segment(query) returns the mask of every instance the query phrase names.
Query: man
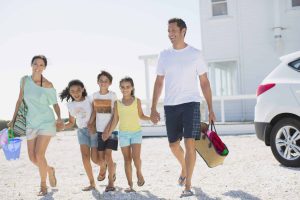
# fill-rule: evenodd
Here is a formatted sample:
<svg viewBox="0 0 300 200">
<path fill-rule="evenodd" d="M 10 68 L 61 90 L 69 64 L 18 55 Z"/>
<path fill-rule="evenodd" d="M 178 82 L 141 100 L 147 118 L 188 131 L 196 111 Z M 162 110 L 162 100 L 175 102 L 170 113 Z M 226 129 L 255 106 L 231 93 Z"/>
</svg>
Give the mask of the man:
<svg viewBox="0 0 300 200">
<path fill-rule="evenodd" d="M 156 123 L 160 120 L 160 116 L 156 108 L 165 81 L 166 82 L 165 91 L 164 107 L 167 132 L 170 149 L 181 165 L 181 173 L 178 180 L 179 185 L 186 186 L 181 196 L 189 196 L 193 195 L 191 188 L 191 181 L 196 158 L 195 147 L 195 137 L 199 136 L 200 132 L 200 99 L 199 83 L 208 106 L 209 116 L 209 122 L 215 121 L 215 115 L 212 106 L 212 97 L 210 85 L 207 75 L 207 67 L 202 55 L 201 51 L 198 50 L 185 43 L 184 39 L 187 29 L 185 22 L 182 19 L 175 18 L 168 20 L 168 35 L 172 44 L 172 48 L 162 51 L 158 60 L 157 75 L 154 87 L 151 111 L 151 122 Z M 182 137 L 184 137 L 185 153 L 180 144 Z"/>
</svg>

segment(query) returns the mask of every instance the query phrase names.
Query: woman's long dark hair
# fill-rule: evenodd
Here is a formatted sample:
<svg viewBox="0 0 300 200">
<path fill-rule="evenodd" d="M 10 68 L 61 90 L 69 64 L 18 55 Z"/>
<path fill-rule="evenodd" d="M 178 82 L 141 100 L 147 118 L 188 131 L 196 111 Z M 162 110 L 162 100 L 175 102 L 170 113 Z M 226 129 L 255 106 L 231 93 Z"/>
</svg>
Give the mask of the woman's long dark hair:
<svg viewBox="0 0 300 200">
<path fill-rule="evenodd" d="M 77 80 L 72 80 L 69 82 L 67 87 L 61 92 L 59 96 L 60 96 L 61 101 L 62 101 L 66 98 L 67 103 L 71 97 L 72 102 L 73 100 L 74 102 L 74 98 L 71 96 L 69 91 L 71 87 L 75 85 L 84 88 L 84 90 L 82 94 L 83 97 L 86 97 L 87 95 L 86 89 L 85 88 L 83 82 L 79 81 L 81 80 L 75 79 Z"/>
<path fill-rule="evenodd" d="M 134 92 L 135 92 L 133 79 L 130 77 L 124 77 L 124 78 L 120 80 L 119 85 L 120 87 L 121 85 L 121 83 L 124 82 L 129 82 L 133 88 L 133 90 L 131 92 L 131 96 L 134 97 L 135 97 Z"/>
</svg>

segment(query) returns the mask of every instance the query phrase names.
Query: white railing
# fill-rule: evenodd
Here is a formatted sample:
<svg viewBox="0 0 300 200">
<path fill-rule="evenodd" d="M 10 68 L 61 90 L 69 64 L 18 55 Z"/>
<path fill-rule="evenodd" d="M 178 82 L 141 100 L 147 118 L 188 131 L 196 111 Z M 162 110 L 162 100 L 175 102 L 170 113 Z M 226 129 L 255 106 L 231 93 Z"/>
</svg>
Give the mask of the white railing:
<svg viewBox="0 0 300 200">
<path fill-rule="evenodd" d="M 254 94 L 250 94 L 246 95 L 242 95 L 226 96 L 213 96 L 213 101 L 220 101 L 221 113 L 221 122 L 225 122 L 226 121 L 225 118 L 225 109 L 224 102 L 230 100 L 247 100 L 256 99 L 256 95 Z"/>
<path fill-rule="evenodd" d="M 225 101 L 238 100 L 247 100 L 256 99 L 256 95 L 254 94 L 249 94 L 245 95 L 241 95 L 225 96 L 212 96 L 213 102 L 219 101 L 220 103 L 221 121 L 222 123 L 226 122 L 225 115 Z M 149 101 L 143 100 L 142 103 L 144 110 L 144 111 L 146 114 L 150 114 L 150 110 L 151 102 Z M 201 106 L 201 116 L 205 117 L 205 114 L 204 114 L 207 108 L 207 107 L 204 96 L 203 98 L 202 96 L 203 102 L 203 103 Z M 157 110 L 161 113 L 161 117 L 163 118 L 164 117 L 163 108 L 163 101 L 161 100 L 160 99 Z M 164 120 L 162 120 L 161 123 L 164 123 Z M 204 104 L 205 101 L 205 106 Z"/>
</svg>

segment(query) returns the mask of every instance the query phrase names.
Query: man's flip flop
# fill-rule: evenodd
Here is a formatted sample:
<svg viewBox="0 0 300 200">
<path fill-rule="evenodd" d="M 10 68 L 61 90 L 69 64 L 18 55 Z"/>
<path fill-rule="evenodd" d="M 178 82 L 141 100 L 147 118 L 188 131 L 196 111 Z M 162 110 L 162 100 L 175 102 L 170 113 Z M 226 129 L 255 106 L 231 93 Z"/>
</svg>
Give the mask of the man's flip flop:
<svg viewBox="0 0 300 200">
<path fill-rule="evenodd" d="M 180 176 L 178 180 L 178 185 L 180 186 L 184 186 L 184 185 L 186 181 L 186 177 L 184 177 Z"/>
<path fill-rule="evenodd" d="M 38 192 L 37 196 L 46 196 L 48 194 L 47 187 L 45 186 L 41 186 L 40 189 L 39 194 Z"/>
<path fill-rule="evenodd" d="M 181 195 L 180 198 L 185 197 L 193 196 L 195 194 L 190 190 L 184 190 Z"/>
</svg>

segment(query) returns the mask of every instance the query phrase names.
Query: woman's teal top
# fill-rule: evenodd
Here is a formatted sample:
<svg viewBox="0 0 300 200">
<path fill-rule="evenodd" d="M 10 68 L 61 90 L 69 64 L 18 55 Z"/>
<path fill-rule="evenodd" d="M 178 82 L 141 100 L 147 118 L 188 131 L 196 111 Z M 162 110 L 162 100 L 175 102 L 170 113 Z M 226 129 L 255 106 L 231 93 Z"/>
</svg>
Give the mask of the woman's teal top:
<svg viewBox="0 0 300 200">
<path fill-rule="evenodd" d="M 31 76 L 25 76 L 24 97 L 25 102 L 28 108 L 26 119 L 26 128 L 43 130 L 51 132 L 56 132 L 55 117 L 52 108 L 49 106 L 57 103 L 56 89 L 52 88 L 45 88 L 38 85 L 33 81 Z"/>
</svg>

